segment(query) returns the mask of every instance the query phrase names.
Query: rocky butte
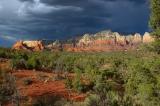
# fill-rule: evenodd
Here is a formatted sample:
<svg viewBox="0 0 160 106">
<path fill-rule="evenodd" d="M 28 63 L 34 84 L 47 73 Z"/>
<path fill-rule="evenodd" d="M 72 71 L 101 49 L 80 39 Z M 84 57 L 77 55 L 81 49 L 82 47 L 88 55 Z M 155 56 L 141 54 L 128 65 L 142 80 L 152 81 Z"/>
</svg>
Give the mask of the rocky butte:
<svg viewBox="0 0 160 106">
<path fill-rule="evenodd" d="M 15 43 L 12 48 L 16 50 L 21 50 L 34 51 L 39 51 L 44 50 L 44 46 L 42 42 L 43 41 L 19 41 Z"/>
<path fill-rule="evenodd" d="M 93 34 L 87 34 L 83 35 L 80 39 L 76 40 L 75 39 L 63 41 L 57 41 L 59 40 L 54 41 L 50 40 L 44 40 L 38 41 L 40 40 L 34 41 L 19 41 L 14 44 L 12 48 L 16 50 L 20 50 L 35 51 L 49 50 L 52 51 L 70 51 L 77 52 L 90 51 L 94 51 L 98 52 L 103 51 L 114 51 L 131 50 L 136 49 L 138 46 L 139 45 L 143 43 L 149 43 L 154 41 L 154 38 L 147 32 L 143 35 L 139 35 L 141 34 L 137 33 L 133 35 L 122 35 L 117 32 L 113 32 L 106 30 L 108 31 L 97 32 L 99 33 Z"/>
</svg>

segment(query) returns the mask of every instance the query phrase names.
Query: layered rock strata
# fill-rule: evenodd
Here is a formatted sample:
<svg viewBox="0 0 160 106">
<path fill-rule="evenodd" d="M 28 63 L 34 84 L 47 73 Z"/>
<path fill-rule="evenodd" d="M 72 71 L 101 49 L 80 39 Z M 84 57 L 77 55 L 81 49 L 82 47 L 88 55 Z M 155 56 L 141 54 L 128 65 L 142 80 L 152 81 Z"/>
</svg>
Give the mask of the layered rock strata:
<svg viewBox="0 0 160 106">
<path fill-rule="evenodd" d="M 93 34 L 85 34 L 78 40 L 64 41 L 63 42 L 61 41 L 55 40 L 57 41 L 51 41 L 48 43 L 44 43 L 44 41 L 19 41 L 13 45 L 13 49 L 20 50 L 25 50 L 38 51 L 46 49 L 48 50 L 57 51 L 95 51 L 112 51 L 121 50 L 136 49 L 139 44 L 144 43 L 149 43 L 154 41 L 154 38 L 149 34 L 151 33 L 146 32 L 143 36 L 137 33 L 133 35 L 127 35 L 127 36 L 119 34 L 118 32 L 104 31 Z"/>
</svg>

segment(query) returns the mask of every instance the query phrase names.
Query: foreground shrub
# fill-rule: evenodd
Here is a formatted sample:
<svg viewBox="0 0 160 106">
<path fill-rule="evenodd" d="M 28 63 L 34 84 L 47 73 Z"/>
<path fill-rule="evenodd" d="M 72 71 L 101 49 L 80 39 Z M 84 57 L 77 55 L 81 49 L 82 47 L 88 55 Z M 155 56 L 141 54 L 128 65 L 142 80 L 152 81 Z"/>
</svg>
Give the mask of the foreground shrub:
<svg viewBox="0 0 160 106">
<path fill-rule="evenodd" d="M 100 97 L 97 95 L 92 95 L 94 94 L 91 95 L 87 98 L 85 99 L 84 104 L 86 106 L 100 106 L 99 102 L 101 101 Z"/>
<path fill-rule="evenodd" d="M 4 105 L 4 103 L 5 103 L 12 100 L 15 105 L 18 105 L 19 103 L 19 95 L 15 86 L 15 80 L 13 76 L 7 73 L 5 72 L 7 71 L 0 70 L 0 81 L 1 79 L 0 84 L 0 105 Z"/>
<path fill-rule="evenodd" d="M 25 69 L 26 67 L 26 60 L 22 59 L 12 59 L 10 65 L 12 69 Z"/>
<path fill-rule="evenodd" d="M 45 96 L 38 97 L 34 100 L 32 104 L 34 105 L 32 106 L 56 106 L 54 105 L 58 102 L 57 101 L 61 100 L 61 98 L 57 96 L 47 95 L 43 95 Z M 61 106 L 60 104 L 59 106 Z M 57 104 L 57 106 L 58 106 L 58 105 Z"/>
<path fill-rule="evenodd" d="M 0 58 L 11 58 L 12 56 L 12 50 L 5 48 L 1 48 L 0 46 Z"/>
<path fill-rule="evenodd" d="M 38 59 L 37 60 L 36 56 L 34 56 L 30 57 L 27 61 L 26 66 L 27 69 L 41 69 L 40 63 Z"/>
<path fill-rule="evenodd" d="M 31 85 L 33 82 L 34 81 L 30 78 L 26 78 L 23 80 L 23 84 L 26 85 Z"/>
<path fill-rule="evenodd" d="M 73 82 L 73 87 L 76 91 L 80 92 L 84 92 L 85 88 L 85 86 L 81 81 L 79 78 L 75 78 L 75 80 Z"/>
<path fill-rule="evenodd" d="M 73 83 L 72 79 L 68 78 L 65 80 L 65 86 L 70 89 L 74 88 L 73 87 Z"/>
</svg>

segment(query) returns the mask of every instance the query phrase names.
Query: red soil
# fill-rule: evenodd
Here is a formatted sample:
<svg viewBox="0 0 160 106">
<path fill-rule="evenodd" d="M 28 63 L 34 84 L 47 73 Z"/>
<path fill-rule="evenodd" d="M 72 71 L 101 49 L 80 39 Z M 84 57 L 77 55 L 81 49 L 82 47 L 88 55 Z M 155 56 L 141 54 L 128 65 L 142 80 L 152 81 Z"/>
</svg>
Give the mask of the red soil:
<svg viewBox="0 0 160 106">
<path fill-rule="evenodd" d="M 83 101 L 85 99 L 86 95 L 87 94 L 80 94 L 75 92 L 68 89 L 66 89 L 65 85 L 63 80 L 56 81 L 50 80 L 49 79 L 55 75 L 51 73 L 40 72 L 34 71 L 22 70 L 24 71 L 13 72 L 13 75 L 16 76 L 17 80 L 17 86 L 21 96 L 24 97 L 34 98 L 46 95 L 52 95 L 59 96 L 66 99 L 76 101 Z M 24 85 L 23 83 L 23 79 L 25 78 L 31 78 L 33 81 L 34 82 L 30 85 Z M 40 80 L 36 77 L 40 75 L 43 75 L 44 79 L 43 81 Z"/>
</svg>

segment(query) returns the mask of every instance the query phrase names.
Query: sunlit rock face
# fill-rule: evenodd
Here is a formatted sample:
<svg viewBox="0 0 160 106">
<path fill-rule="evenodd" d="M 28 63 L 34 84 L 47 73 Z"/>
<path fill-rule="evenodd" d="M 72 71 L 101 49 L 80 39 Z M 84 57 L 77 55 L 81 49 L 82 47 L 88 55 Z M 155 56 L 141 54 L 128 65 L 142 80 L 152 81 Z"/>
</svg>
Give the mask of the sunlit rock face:
<svg viewBox="0 0 160 106">
<path fill-rule="evenodd" d="M 133 41 L 134 37 L 133 35 L 127 35 L 126 38 L 126 44 L 129 45 L 133 45 Z"/>
<path fill-rule="evenodd" d="M 23 41 L 23 44 L 30 48 L 31 48 L 35 51 L 39 51 L 44 49 L 44 47 L 42 41 Z"/>
<path fill-rule="evenodd" d="M 15 43 L 12 48 L 16 50 L 26 50 L 28 49 L 24 46 L 26 45 L 23 45 L 23 41 L 19 41 Z"/>
<path fill-rule="evenodd" d="M 132 42 L 133 44 L 137 44 L 142 43 L 142 36 L 138 33 L 136 33 L 133 37 L 133 41 Z"/>
<path fill-rule="evenodd" d="M 20 50 L 39 51 L 46 49 L 48 50 L 55 51 L 110 51 L 125 50 L 136 49 L 140 43 L 148 43 L 154 41 L 153 37 L 148 33 L 146 32 L 143 36 L 138 33 L 137 33 L 133 35 L 122 35 L 117 32 L 112 32 L 109 30 L 106 31 L 99 32 L 95 34 L 84 34 L 81 38 L 75 39 L 77 40 L 73 39 L 62 41 L 57 40 L 55 41 L 51 40 L 47 41 L 20 41 L 16 42 L 13 46 L 13 49 Z"/>
<path fill-rule="evenodd" d="M 154 41 L 154 38 L 149 34 L 151 33 L 145 32 L 145 34 L 143 36 L 143 43 L 149 43 Z"/>
<path fill-rule="evenodd" d="M 53 41 L 52 43 L 45 45 L 45 48 L 49 50 L 60 50 L 62 45 L 61 45 L 60 41 L 56 40 L 57 41 Z"/>
<path fill-rule="evenodd" d="M 95 34 L 94 35 L 95 40 L 109 40 L 114 38 L 114 36 L 113 32 L 112 32 L 110 30 L 99 32 Z"/>
<path fill-rule="evenodd" d="M 79 40 L 78 45 L 79 46 L 100 46 L 104 45 L 115 44 L 115 37 L 111 31 L 104 31 L 94 34 L 86 34 Z"/>
<path fill-rule="evenodd" d="M 22 50 L 35 51 L 39 51 L 44 50 L 44 47 L 42 41 L 19 41 L 15 43 L 12 48 L 16 50 Z"/>
<path fill-rule="evenodd" d="M 88 46 L 93 44 L 94 43 L 94 39 L 93 35 L 86 34 L 82 37 L 83 38 L 79 40 L 78 46 Z"/>
<path fill-rule="evenodd" d="M 88 50 L 97 51 L 102 51 L 119 50 L 127 50 L 131 48 L 131 49 L 135 49 L 137 48 L 139 44 L 143 43 L 147 43 L 153 41 L 153 39 L 150 35 L 149 33 L 145 33 L 145 35 L 143 36 L 138 33 L 136 33 L 133 35 L 122 35 L 117 32 L 112 32 L 108 30 L 106 31 L 99 32 L 95 34 L 86 34 L 83 36 L 81 38 L 78 43 L 77 47 L 81 48 L 84 51 L 88 49 Z"/>
<path fill-rule="evenodd" d="M 119 33 L 115 33 L 116 44 L 118 45 L 122 45 L 122 46 L 126 45 L 126 37 L 125 36 L 121 36 Z"/>
</svg>

